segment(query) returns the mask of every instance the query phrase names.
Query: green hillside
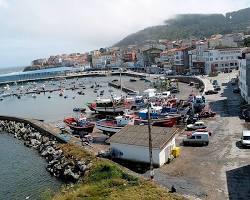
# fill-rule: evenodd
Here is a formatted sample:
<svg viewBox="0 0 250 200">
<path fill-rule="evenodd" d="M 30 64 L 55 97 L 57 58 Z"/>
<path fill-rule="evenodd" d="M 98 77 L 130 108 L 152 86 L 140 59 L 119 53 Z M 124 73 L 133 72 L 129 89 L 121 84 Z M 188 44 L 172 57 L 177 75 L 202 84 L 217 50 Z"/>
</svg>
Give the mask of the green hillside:
<svg viewBox="0 0 250 200">
<path fill-rule="evenodd" d="M 247 31 L 247 26 L 249 29 L 250 23 L 250 8 L 246 8 L 235 12 L 227 13 L 225 16 L 221 14 L 185 14 L 177 15 L 175 18 L 164 21 L 164 25 L 149 27 L 145 29 L 130 35 L 126 37 L 116 44 L 114 46 L 126 46 L 130 44 L 140 44 L 147 40 L 169 39 L 172 40 L 189 38 L 193 37 L 198 38 L 208 37 L 214 34 L 223 34 L 242 31 Z"/>
</svg>

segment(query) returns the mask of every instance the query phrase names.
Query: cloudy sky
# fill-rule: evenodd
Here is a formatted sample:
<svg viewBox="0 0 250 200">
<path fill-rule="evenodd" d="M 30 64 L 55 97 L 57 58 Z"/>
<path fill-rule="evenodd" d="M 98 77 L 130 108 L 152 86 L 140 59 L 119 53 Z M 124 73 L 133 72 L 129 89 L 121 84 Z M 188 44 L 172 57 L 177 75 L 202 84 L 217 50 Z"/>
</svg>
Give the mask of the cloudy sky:
<svg viewBox="0 0 250 200">
<path fill-rule="evenodd" d="M 32 59 L 61 53 L 82 52 L 112 45 L 127 35 L 149 26 L 162 24 L 164 20 L 176 14 L 183 13 L 225 13 L 229 11 L 233 11 L 250 6 L 250 0 L 211 0 L 207 1 L 195 0 L 0 0 L 0 67 L 19 66 L 28 65 Z"/>
</svg>

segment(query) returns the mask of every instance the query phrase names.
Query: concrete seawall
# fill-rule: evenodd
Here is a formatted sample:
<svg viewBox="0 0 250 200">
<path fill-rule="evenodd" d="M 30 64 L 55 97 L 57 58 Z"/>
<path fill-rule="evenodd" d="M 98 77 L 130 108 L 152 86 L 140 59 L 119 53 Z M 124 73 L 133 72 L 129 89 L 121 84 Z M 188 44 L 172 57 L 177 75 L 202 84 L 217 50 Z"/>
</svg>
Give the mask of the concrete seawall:
<svg viewBox="0 0 250 200">
<path fill-rule="evenodd" d="M 109 73 L 101 72 L 94 72 L 90 73 L 83 73 L 71 74 L 58 76 L 52 77 L 37 78 L 31 79 L 20 80 L 12 81 L 8 81 L 0 82 L 0 85 L 15 83 L 15 82 L 20 83 L 30 82 L 41 81 L 51 80 L 58 79 L 71 79 L 75 78 L 90 77 L 97 77 L 114 76 L 118 76 L 120 75 L 120 72 L 107 72 Z M 127 76 L 143 78 L 147 77 L 146 76 L 146 75 L 142 73 L 126 72 L 122 72 L 121 74 Z"/>
<path fill-rule="evenodd" d="M 126 87 L 122 87 L 122 90 L 123 91 L 127 93 L 135 93 L 137 92 L 131 89 Z M 119 84 L 114 84 L 116 83 L 109 82 L 108 85 L 118 89 L 120 89 L 121 87 Z"/>
<path fill-rule="evenodd" d="M 64 143 L 68 142 L 62 137 L 60 137 L 61 131 L 59 128 L 56 128 L 50 125 L 45 123 L 38 120 L 32 119 L 23 118 L 11 116 L 0 116 L 0 120 L 11 121 L 27 124 L 29 124 L 29 125 L 43 134 L 47 136 L 52 136 L 59 142 Z"/>
</svg>

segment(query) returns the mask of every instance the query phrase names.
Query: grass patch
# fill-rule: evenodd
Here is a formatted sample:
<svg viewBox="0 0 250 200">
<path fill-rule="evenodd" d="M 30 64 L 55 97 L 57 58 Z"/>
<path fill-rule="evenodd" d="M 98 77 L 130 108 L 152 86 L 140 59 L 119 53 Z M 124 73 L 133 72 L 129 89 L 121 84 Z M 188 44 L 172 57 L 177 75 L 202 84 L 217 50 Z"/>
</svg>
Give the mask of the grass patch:
<svg viewBox="0 0 250 200">
<path fill-rule="evenodd" d="M 65 155 L 69 157 L 73 157 L 79 159 L 91 159 L 93 164 L 89 172 L 84 175 L 83 183 L 76 184 L 73 188 L 65 188 L 61 190 L 62 191 L 51 198 L 51 199 L 56 200 L 80 200 L 84 199 L 89 200 L 117 200 L 115 199 L 124 200 L 138 200 L 142 199 L 149 200 L 181 200 L 185 198 L 169 193 L 163 188 L 157 185 L 152 182 L 136 177 L 130 174 L 125 170 L 117 164 L 105 159 L 96 158 L 92 155 L 85 151 L 81 148 L 74 145 L 68 144 L 63 144 L 59 146 L 63 150 Z"/>
<path fill-rule="evenodd" d="M 95 159 L 94 155 L 92 155 L 92 154 L 88 152 L 84 149 L 78 146 L 73 144 L 68 143 L 66 144 L 58 144 L 58 147 L 63 151 L 64 155 L 68 158 L 74 158 L 78 160 L 91 160 Z"/>
</svg>

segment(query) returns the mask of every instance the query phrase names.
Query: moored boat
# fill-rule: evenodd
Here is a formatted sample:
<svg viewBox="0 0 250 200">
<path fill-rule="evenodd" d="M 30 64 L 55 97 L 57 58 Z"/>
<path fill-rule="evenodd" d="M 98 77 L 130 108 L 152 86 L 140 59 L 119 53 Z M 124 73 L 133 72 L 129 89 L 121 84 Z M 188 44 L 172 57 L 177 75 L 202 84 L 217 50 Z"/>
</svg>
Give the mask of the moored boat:
<svg viewBox="0 0 250 200">
<path fill-rule="evenodd" d="M 95 102 L 89 103 L 87 105 L 91 111 L 94 111 L 100 114 L 109 115 L 114 115 L 123 114 L 126 107 L 126 106 L 123 99 L 120 97 L 114 97 L 116 98 L 109 99 L 105 99 L 97 98 L 97 100 Z"/>
</svg>

